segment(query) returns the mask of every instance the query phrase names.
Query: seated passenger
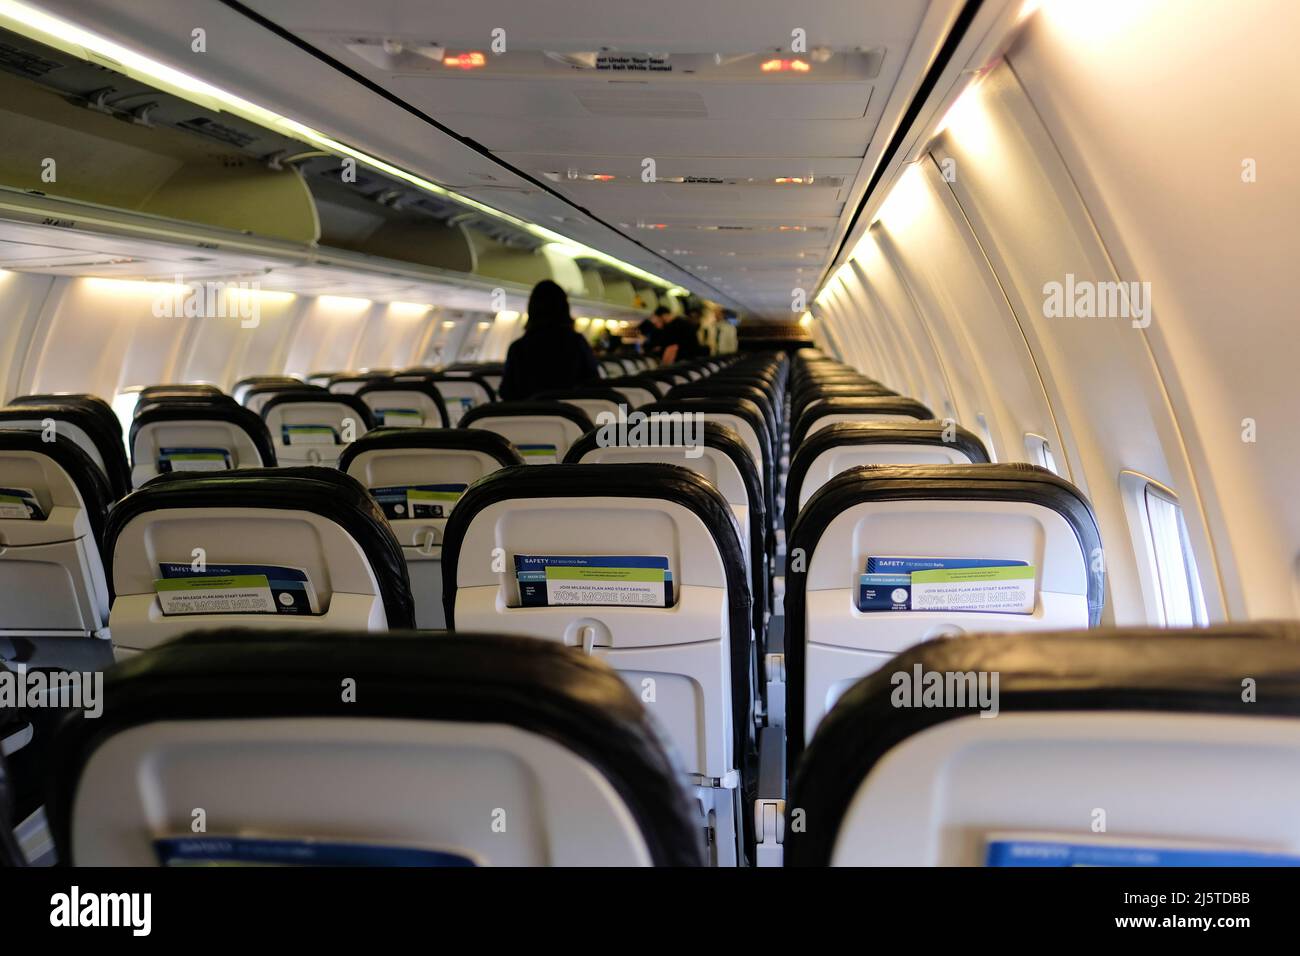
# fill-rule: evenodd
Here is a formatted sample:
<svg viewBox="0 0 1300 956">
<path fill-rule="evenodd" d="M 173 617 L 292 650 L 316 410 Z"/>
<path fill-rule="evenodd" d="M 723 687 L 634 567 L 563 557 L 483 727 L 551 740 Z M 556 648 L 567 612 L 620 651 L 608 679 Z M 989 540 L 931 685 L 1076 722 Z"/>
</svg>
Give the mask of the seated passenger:
<svg viewBox="0 0 1300 956">
<path fill-rule="evenodd" d="M 527 324 L 523 336 L 509 347 L 499 393 L 502 400 L 521 400 L 542 391 L 570 387 L 598 379 L 599 374 L 595 357 L 587 341 L 575 330 L 566 293 L 559 285 L 549 280 L 543 280 L 534 287 L 529 299 Z"/>
</svg>

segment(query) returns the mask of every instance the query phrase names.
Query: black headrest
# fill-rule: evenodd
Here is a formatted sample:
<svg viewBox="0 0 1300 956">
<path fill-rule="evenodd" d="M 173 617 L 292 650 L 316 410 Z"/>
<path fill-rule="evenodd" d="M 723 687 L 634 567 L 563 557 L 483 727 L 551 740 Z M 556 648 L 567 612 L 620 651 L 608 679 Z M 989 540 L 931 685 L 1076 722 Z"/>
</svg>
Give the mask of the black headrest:
<svg viewBox="0 0 1300 956">
<path fill-rule="evenodd" d="M 284 375 L 257 375 L 242 378 L 236 382 L 232 388 L 232 393 L 241 388 L 263 385 L 283 384 L 290 385 L 303 383 L 300 379 Z"/>
<path fill-rule="evenodd" d="M 252 398 L 259 395 L 293 394 L 314 395 L 331 395 L 326 388 L 299 382 L 266 382 L 249 386 L 244 392 L 242 398 L 243 405 L 247 406 Z"/>
<path fill-rule="evenodd" d="M 898 685 L 891 678 L 899 672 L 998 673 L 998 713 L 1107 711 L 1213 714 L 1237 718 L 1300 717 L 1300 621 L 1230 623 L 1207 628 L 1173 630 L 1149 627 L 963 636 L 935 640 L 913 647 L 852 686 L 821 722 L 794 778 L 790 804 L 822 824 L 795 835 L 787 828 L 786 865 L 827 865 L 836 840 L 838 827 L 862 781 L 891 748 L 932 726 L 975 714 L 974 709 L 950 706 L 898 707 L 890 700 Z M 1242 679 L 1255 680 L 1256 695 L 1244 702 Z"/>
<path fill-rule="evenodd" d="M 0 408 L 0 428 L 10 427 L 6 422 L 54 420 L 56 433 L 60 421 L 79 427 L 88 437 L 104 463 L 109 490 L 115 500 L 131 491 L 131 477 L 119 428 L 110 428 L 102 415 L 80 404 L 59 404 L 55 405 L 31 405 Z"/>
<path fill-rule="evenodd" d="M 503 467 L 523 464 L 523 460 L 510 442 L 503 436 L 485 429 L 463 428 L 381 427 L 368 432 L 347 446 L 340 458 L 338 470 L 346 472 L 353 461 L 363 453 L 381 449 L 414 448 L 437 450 L 464 450 L 480 452 L 492 457 Z"/>
<path fill-rule="evenodd" d="M 612 389 L 616 389 L 620 387 L 638 388 L 648 391 L 657 398 L 662 398 L 667 390 L 665 383 L 661 380 L 642 373 L 632 375 L 626 375 L 608 378 L 601 381 L 602 386 Z"/>
<path fill-rule="evenodd" d="M 217 386 L 206 384 L 178 383 L 149 385 L 139 391 L 139 401 L 152 400 L 162 396 L 194 395 L 206 395 L 219 396 L 225 394 Z"/>
<path fill-rule="evenodd" d="M 106 478 L 91 458 L 70 439 L 56 434 L 53 442 L 44 442 L 39 432 L 19 429 L 0 430 L 0 450 L 30 452 L 42 455 L 52 460 L 67 474 L 78 490 L 86 510 L 96 545 L 102 543 L 106 516 L 113 497 Z M 0 485 L 5 483 L 0 475 Z"/>
<path fill-rule="evenodd" d="M 193 633 L 129 659 L 106 673 L 103 714 L 93 720 L 76 711 L 58 730 L 49 802 L 50 821 L 61 859 L 71 861 L 71 811 L 81 773 L 97 748 L 114 735 L 143 724 L 168 720 L 311 718 L 417 720 L 506 725 L 548 738 L 593 766 L 617 792 L 637 822 L 655 866 L 704 865 L 696 816 L 661 733 L 633 693 L 607 664 L 549 641 L 492 634 L 453 634 L 430 639 L 427 633 L 353 633 L 321 630 L 268 632 L 259 630 L 225 629 Z M 355 679 L 365 692 L 345 703 L 338 691 L 340 674 Z"/>
<path fill-rule="evenodd" d="M 616 405 L 627 405 L 629 400 L 620 392 L 606 384 L 610 380 L 602 380 L 602 384 L 596 385 L 577 386 L 572 388 L 550 390 L 538 393 L 529 398 L 534 401 L 560 401 L 578 399 L 589 399 L 610 401 Z"/>
<path fill-rule="evenodd" d="M 75 405 L 99 416 L 105 427 L 115 432 L 121 440 L 121 424 L 111 405 L 99 396 L 87 393 L 48 393 L 22 396 L 12 399 L 8 404 L 12 406 L 39 405 Z"/>
<path fill-rule="evenodd" d="M 441 393 L 430 383 L 419 381 L 410 381 L 372 380 L 353 394 L 364 401 L 366 395 L 388 392 L 413 392 L 424 396 L 434 403 L 440 417 L 439 425 L 430 427 L 446 427 L 450 420 Z"/>
<path fill-rule="evenodd" d="M 374 417 L 368 406 L 354 394 L 342 394 L 319 391 L 296 390 L 277 393 L 264 404 L 260 412 L 260 417 L 266 422 L 272 409 L 283 405 L 309 403 L 327 403 L 344 405 L 357 416 L 358 420 L 364 425 L 367 431 L 374 427 Z"/>
<path fill-rule="evenodd" d="M 173 473 L 160 475 L 123 499 L 111 511 L 105 532 L 104 561 L 111 595 L 113 591 L 113 558 L 118 536 L 130 521 L 147 512 L 177 508 L 257 508 L 304 511 L 324 516 L 342 527 L 361 547 L 376 574 L 390 629 L 414 627 L 414 606 L 404 554 L 379 505 L 361 484 L 341 471 L 331 468 L 306 466 L 301 467 L 246 469 L 207 473 Z"/>
<path fill-rule="evenodd" d="M 444 381 L 449 382 L 472 382 L 480 386 L 485 390 L 489 401 L 494 403 L 497 399 L 497 393 L 482 375 L 485 374 L 497 374 L 493 372 L 481 373 L 477 371 L 471 373 L 461 372 L 450 374 L 451 370 L 446 370 L 426 376 L 428 380 L 432 382 Z"/>
<path fill-rule="evenodd" d="M 503 374 L 505 366 L 503 362 L 466 362 L 462 363 L 453 363 L 440 371 L 468 371 L 484 375 Z"/>
<path fill-rule="evenodd" d="M 548 416 L 565 418 L 572 422 L 584 433 L 592 428 L 593 424 L 587 415 L 580 409 L 568 403 L 557 401 L 524 400 L 497 402 L 476 406 L 465 413 L 459 421 L 458 427 L 465 428 L 488 418 L 511 416 Z"/>
<path fill-rule="evenodd" d="M 499 502 L 540 498 L 643 498 L 675 503 L 694 513 L 711 533 L 724 565 L 730 607 L 729 628 L 736 759 L 745 753 L 748 717 L 751 597 L 735 514 L 716 488 L 700 475 L 685 468 L 667 464 L 560 464 L 542 467 L 523 465 L 502 469 L 484 477 L 468 487 L 451 512 L 444 535 L 442 555 L 443 597 L 447 627 L 454 630 L 459 557 L 466 533 L 478 513 Z M 606 547 L 619 547 L 614 541 Z"/>
<path fill-rule="evenodd" d="M 703 398 L 685 398 L 665 399 L 642 406 L 639 410 L 649 414 L 678 412 L 682 413 L 727 414 L 736 416 L 747 422 L 755 432 L 762 451 L 762 466 L 766 475 L 773 475 L 774 460 L 771 438 L 762 409 L 752 401 L 742 397 L 718 396 Z"/>
<path fill-rule="evenodd" d="M 800 411 L 796 410 L 796 416 L 792 428 L 790 444 L 792 451 L 801 443 L 815 421 L 821 418 L 838 414 L 885 414 L 908 415 L 919 420 L 935 420 L 932 411 L 920 402 L 908 397 L 887 395 L 858 397 L 850 396 L 832 396 L 824 398 Z"/>
<path fill-rule="evenodd" d="M 136 458 L 136 438 L 141 429 L 148 425 L 164 422 L 201 421 L 218 421 L 230 423 L 242 429 L 249 437 L 257 449 L 262 466 L 269 467 L 276 465 L 274 446 L 264 422 L 258 415 L 234 403 L 221 403 L 169 401 L 149 406 L 138 413 L 133 420 L 130 430 L 130 441 L 132 464 L 138 465 Z"/>
<path fill-rule="evenodd" d="M 670 389 L 666 397 L 669 400 L 685 398 L 739 397 L 749 400 L 762 410 L 770 433 L 774 433 L 774 412 L 769 395 L 763 390 L 752 384 L 733 380 L 719 380 L 711 376 L 704 380 L 677 385 Z"/>
<path fill-rule="evenodd" d="M 148 410 L 167 405 L 177 405 L 193 407 L 201 406 L 219 409 L 239 409 L 243 407 L 231 397 L 223 395 L 213 395 L 198 393 L 179 393 L 175 394 L 159 394 L 146 399 L 139 399 L 133 411 L 133 420 Z"/>
<path fill-rule="evenodd" d="M 819 455 L 834 447 L 880 444 L 905 444 L 949 447 L 964 454 L 972 463 L 987 463 L 990 459 L 981 439 L 964 428 L 935 421 L 911 422 L 867 422 L 861 423 L 835 422 L 807 436 L 794 450 L 787 475 L 786 492 L 785 527 L 789 533 L 797 515 L 803 481 L 809 468 Z"/>
</svg>

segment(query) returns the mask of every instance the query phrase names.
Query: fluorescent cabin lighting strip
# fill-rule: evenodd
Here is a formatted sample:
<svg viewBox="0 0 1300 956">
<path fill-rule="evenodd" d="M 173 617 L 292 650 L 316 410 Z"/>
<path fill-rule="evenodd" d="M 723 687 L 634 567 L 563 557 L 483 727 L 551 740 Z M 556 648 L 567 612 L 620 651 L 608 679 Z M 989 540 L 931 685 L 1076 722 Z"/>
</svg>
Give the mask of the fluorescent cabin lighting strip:
<svg viewBox="0 0 1300 956">
<path fill-rule="evenodd" d="M 522 229 L 543 240 L 563 244 L 583 257 L 594 259 L 658 286 L 672 287 L 672 282 L 541 226 L 525 221 L 455 192 L 331 138 L 299 122 L 280 115 L 41 10 L 18 0 L 0 0 L 0 26 L 84 60 L 99 64 L 215 112 L 227 112 L 248 121 L 309 142 L 337 155 L 354 158 L 357 162 L 437 196 L 442 197 Z"/>
</svg>

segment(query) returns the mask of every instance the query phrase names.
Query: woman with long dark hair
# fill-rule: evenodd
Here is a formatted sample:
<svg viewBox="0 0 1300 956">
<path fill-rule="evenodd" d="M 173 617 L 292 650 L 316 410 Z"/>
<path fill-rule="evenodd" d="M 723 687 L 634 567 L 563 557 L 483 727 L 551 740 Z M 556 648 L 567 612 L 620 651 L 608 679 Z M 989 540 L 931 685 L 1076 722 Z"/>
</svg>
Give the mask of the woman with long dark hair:
<svg viewBox="0 0 1300 956">
<path fill-rule="evenodd" d="M 526 399 L 541 391 L 570 387 L 596 380 L 599 374 L 596 359 L 586 339 L 575 330 L 566 292 L 552 280 L 543 280 L 535 285 L 530 295 L 524 334 L 509 347 L 499 393 L 501 398 L 507 400 Z"/>
</svg>

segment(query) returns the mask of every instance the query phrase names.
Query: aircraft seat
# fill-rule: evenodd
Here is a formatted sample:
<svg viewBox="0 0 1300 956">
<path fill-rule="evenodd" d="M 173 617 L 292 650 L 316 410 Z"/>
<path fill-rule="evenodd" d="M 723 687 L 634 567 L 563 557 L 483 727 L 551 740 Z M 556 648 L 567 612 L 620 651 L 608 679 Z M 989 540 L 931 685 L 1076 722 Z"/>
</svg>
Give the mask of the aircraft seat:
<svg viewBox="0 0 1300 956">
<path fill-rule="evenodd" d="M 70 405 L 82 408 L 99 418 L 106 429 L 117 435 L 120 442 L 123 438 L 121 423 L 111 405 L 103 399 L 95 395 L 87 393 L 48 393 L 15 397 L 8 404 L 12 406 L 41 405 Z"/>
<path fill-rule="evenodd" d="M 274 447 L 265 424 L 258 415 L 237 405 L 215 404 L 200 402 L 168 401 L 147 406 L 137 413 L 130 427 L 130 439 L 133 486 L 137 488 L 160 473 L 184 471 L 223 471 L 243 468 L 272 467 L 277 463 Z"/>
<path fill-rule="evenodd" d="M 376 426 L 387 425 L 391 427 L 422 427 L 435 428 L 450 427 L 448 412 L 440 392 L 430 384 L 424 382 L 374 381 L 364 385 L 355 393 L 371 410 Z"/>
<path fill-rule="evenodd" d="M 270 398 L 262 408 L 261 415 L 271 436 L 277 461 L 282 465 L 316 465 L 335 466 L 347 444 L 363 435 L 373 427 L 373 418 L 369 407 L 358 396 L 347 394 L 323 394 L 295 391 L 280 393 Z"/>
<path fill-rule="evenodd" d="M 529 400 L 566 402 L 578 408 L 595 424 L 601 412 L 617 417 L 620 405 L 625 408 L 625 413 L 634 407 L 620 389 L 601 386 L 580 386 L 570 389 L 549 390 L 531 396 Z"/>
<path fill-rule="evenodd" d="M 487 404 L 495 402 L 497 398 L 495 387 L 484 377 L 469 371 L 449 371 L 425 375 L 424 380 L 432 384 L 442 395 L 448 415 L 448 422 L 451 427 L 457 426 L 464 415 L 472 409 Z"/>
<path fill-rule="evenodd" d="M 806 828 L 785 831 L 786 865 L 916 866 L 1027 865 L 1262 865 L 1271 857 L 1238 854 L 1300 854 L 1300 815 L 1293 800 L 1300 774 L 1300 623 L 1289 621 L 1229 623 L 1202 629 L 1108 628 L 1103 630 L 979 635 L 933 640 L 907 651 L 849 689 L 819 727 L 793 783 L 790 804 L 805 813 Z M 982 719 L 994 704 L 997 719 Z"/>
<path fill-rule="evenodd" d="M 689 449 L 683 444 L 649 445 L 635 442 L 632 433 L 613 430 L 605 437 L 599 427 L 589 432 L 570 448 L 565 460 L 572 464 L 659 463 L 681 466 L 699 473 L 717 488 L 732 508 L 742 535 L 742 545 L 750 578 L 755 635 L 763 635 L 768 602 L 765 548 L 767 528 L 761 481 L 753 457 L 735 430 L 715 422 L 704 422 L 697 449 Z M 682 438 L 669 432 L 668 438 Z M 606 437 L 613 439 L 613 443 L 606 443 Z"/>
<path fill-rule="evenodd" d="M 570 646 L 576 654 L 595 655 L 615 667 L 666 727 L 698 789 L 703 819 L 712 821 L 716 863 L 733 866 L 742 859 L 748 797 L 754 724 L 750 685 L 751 605 L 740 532 L 731 508 L 714 486 L 693 471 L 667 464 L 564 464 L 549 468 L 511 467 L 489 474 L 468 489 L 452 511 L 443 548 L 444 594 L 448 627 L 458 630 L 484 630 L 530 635 Z M 637 565 L 648 570 L 643 593 L 620 604 L 569 604 L 561 594 L 585 601 L 583 580 L 600 589 L 602 578 L 586 579 L 579 568 L 603 556 L 621 560 L 614 568 Z M 545 583 L 520 583 L 516 574 L 553 566 L 560 570 L 545 573 Z M 648 568 L 659 561 L 671 577 L 662 589 Z M 554 558 L 575 557 L 576 573 L 564 570 Z"/>
<path fill-rule="evenodd" d="M 112 428 L 100 413 L 78 402 L 64 403 L 16 406 L 0 408 L 0 429 L 23 429 L 68 438 L 84 452 L 104 474 L 113 500 L 122 497 L 131 490 L 131 479 L 120 428 L 115 419 Z"/>
<path fill-rule="evenodd" d="M 264 385 L 301 386 L 305 384 L 302 380 L 291 376 L 281 375 L 256 375 L 242 378 L 233 385 L 230 394 L 239 404 L 246 404 L 245 400 L 249 389 Z"/>
<path fill-rule="evenodd" d="M 603 380 L 601 385 L 619 392 L 630 406 L 634 408 L 656 401 L 663 397 L 667 390 L 664 383 L 641 374 L 637 374 Z"/>
<path fill-rule="evenodd" d="M 791 452 L 796 451 L 808 434 L 835 422 L 867 422 L 935 420 L 933 412 L 926 406 L 912 398 L 886 395 L 861 397 L 845 396 L 834 396 L 816 399 L 793 417 L 790 440 Z"/>
<path fill-rule="evenodd" d="M 119 658 L 146 649 L 191 629 L 219 622 L 261 628 L 332 628 L 381 630 L 413 627 L 413 603 L 403 552 L 378 504 L 358 481 L 332 468 L 305 467 L 159 476 L 114 506 L 106 526 L 104 552 L 111 598 L 110 627 Z"/>
<path fill-rule="evenodd" d="M 800 509 L 817 490 L 834 476 L 850 468 L 865 465 L 914 464 L 958 464 L 985 463 L 990 460 L 987 451 L 978 437 L 960 426 L 933 421 L 858 423 L 836 422 L 811 433 L 793 454 L 786 480 L 785 526 L 788 534 Z"/>
<path fill-rule="evenodd" d="M 1074 486 L 1038 465 L 1006 464 L 861 466 L 839 474 L 821 487 L 801 510 L 789 538 L 785 601 L 785 664 L 788 723 L 788 765 L 793 771 L 806 740 L 841 693 L 902 650 L 935 636 L 994 630 L 1037 631 L 1099 625 L 1104 587 L 1100 537 L 1090 504 Z M 860 609 L 869 594 L 861 578 L 870 560 L 885 558 L 991 561 L 1001 565 L 1023 564 L 1028 579 L 1007 575 L 1033 610 L 946 610 L 940 593 L 924 609 L 907 609 L 917 582 L 901 588 L 894 584 L 879 609 Z"/>
<path fill-rule="evenodd" d="M 68 639 L 102 638 L 107 650 L 109 594 L 100 552 L 108 508 L 113 496 L 100 469 L 71 438 L 57 434 L 47 443 L 40 434 L 26 430 L 0 430 L 0 648 L 0 657 L 35 667 L 65 663 Z"/>
<path fill-rule="evenodd" d="M 61 726 L 47 812 L 61 863 L 79 866 L 155 866 L 165 861 L 415 866 L 689 866 L 703 863 L 702 839 L 679 770 L 646 710 L 607 666 L 543 641 L 490 634 L 426 635 L 228 629 L 190 634 L 122 664 L 107 675 L 100 719 L 75 715 Z M 193 808 L 205 810 L 206 834 L 192 833 Z"/>
<path fill-rule="evenodd" d="M 441 629 L 446 627 L 442 596 L 442 546 L 448 516 L 465 488 L 483 476 L 503 467 L 522 464 L 522 459 L 507 439 L 486 429 L 379 428 L 346 447 L 338 468 L 359 481 L 376 497 L 402 547 L 415 599 L 416 628 Z"/>
<path fill-rule="evenodd" d="M 472 427 L 491 430 L 510 440 L 527 464 L 553 464 L 562 461 L 571 445 L 593 427 L 593 422 L 579 409 L 565 401 L 520 401 L 497 402 L 472 408 L 460 418 L 459 427 Z"/>
<path fill-rule="evenodd" d="M 267 402 L 273 397 L 279 394 L 330 394 L 326 389 L 301 382 L 273 382 L 250 385 L 243 390 L 241 402 L 248 410 L 260 415 Z"/>
</svg>

